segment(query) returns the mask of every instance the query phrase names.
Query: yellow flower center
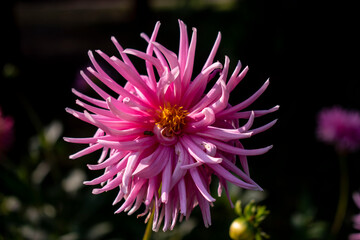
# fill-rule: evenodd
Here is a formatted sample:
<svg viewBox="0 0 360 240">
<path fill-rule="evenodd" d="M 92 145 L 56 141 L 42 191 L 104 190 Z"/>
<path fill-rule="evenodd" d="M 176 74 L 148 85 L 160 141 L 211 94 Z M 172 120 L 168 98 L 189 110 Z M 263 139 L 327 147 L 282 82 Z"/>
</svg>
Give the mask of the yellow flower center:
<svg viewBox="0 0 360 240">
<path fill-rule="evenodd" d="M 180 133 L 182 128 L 186 125 L 186 123 L 185 119 L 188 114 L 188 111 L 183 109 L 183 106 L 179 107 L 176 105 L 173 106 L 168 103 L 168 104 L 164 105 L 164 107 L 160 107 L 160 109 L 156 123 L 157 126 L 165 130 L 164 132 L 163 130 L 163 135 L 169 137 L 176 135 Z"/>
</svg>

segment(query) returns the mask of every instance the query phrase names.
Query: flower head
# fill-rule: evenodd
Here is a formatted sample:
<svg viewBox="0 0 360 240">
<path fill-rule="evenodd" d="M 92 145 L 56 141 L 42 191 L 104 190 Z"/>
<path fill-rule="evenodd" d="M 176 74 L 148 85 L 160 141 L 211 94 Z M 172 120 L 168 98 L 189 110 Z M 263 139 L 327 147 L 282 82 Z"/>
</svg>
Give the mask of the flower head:
<svg viewBox="0 0 360 240">
<path fill-rule="evenodd" d="M 138 210 L 143 203 L 146 209 L 138 216 L 150 215 L 154 211 L 153 230 L 157 231 L 163 222 L 163 230 L 172 229 L 177 221 L 189 216 L 194 207 L 199 205 L 202 213 L 205 226 L 211 225 L 210 208 L 215 199 L 210 193 L 210 185 L 213 175 L 219 178 L 219 196 L 223 188 L 228 196 L 227 181 L 245 189 L 262 190 L 250 177 L 247 156 L 265 154 L 272 146 L 256 149 L 245 149 L 238 139 L 248 138 L 269 128 L 275 124 L 276 120 L 257 128 L 251 129 L 255 118 L 276 111 L 279 106 L 266 110 L 242 111 L 255 101 L 267 88 L 269 80 L 256 92 L 242 103 L 232 106 L 228 103 L 230 94 L 248 71 L 248 67 L 241 70 L 240 61 L 230 77 L 229 72 L 229 59 L 225 56 L 225 63 L 213 62 L 222 37 L 219 33 L 208 58 L 199 74 L 192 78 L 197 34 L 195 27 L 189 44 L 186 25 L 179 19 L 180 33 L 179 53 L 177 55 L 156 41 L 160 23 L 157 23 L 151 37 L 141 34 L 148 44 L 145 52 L 132 49 L 123 49 L 114 37 L 111 38 L 122 59 L 114 56 L 110 57 L 99 50 L 95 51 L 116 70 L 128 82 L 123 86 L 119 85 L 98 63 L 90 50 L 88 55 L 94 67 L 87 68 L 88 73 L 80 72 L 84 79 L 101 98 L 96 99 L 73 90 L 74 94 L 83 100 L 77 100 L 77 104 L 86 109 L 84 112 L 67 109 L 70 114 L 99 128 L 94 136 L 85 138 L 64 138 L 71 143 L 89 144 L 86 148 L 70 156 L 72 160 L 101 149 L 101 155 L 97 164 L 88 165 L 89 170 L 104 170 L 103 174 L 84 184 L 91 185 L 101 184 L 100 188 L 93 189 L 93 193 L 97 194 L 117 188 L 119 192 L 113 204 L 123 201 L 116 213 L 127 211 L 131 214 Z M 140 74 L 127 55 L 133 55 L 145 61 L 146 74 Z M 110 93 L 106 92 L 93 82 L 89 76 L 95 77 L 113 91 Z M 206 93 L 206 87 L 212 79 L 216 80 L 212 88 Z M 239 126 L 239 119 L 248 119 L 246 124 Z M 238 157 L 242 168 L 235 165 Z"/>
<path fill-rule="evenodd" d="M 358 230 L 360 230 L 360 214 L 358 214 L 353 217 L 353 227 Z M 356 192 L 354 193 L 353 194 L 353 199 L 357 207 L 360 209 L 360 193 Z M 360 240 L 360 233 L 354 233 L 349 235 L 349 240 Z"/>
<path fill-rule="evenodd" d="M 13 117 L 5 116 L 4 117 L 0 108 L 0 152 L 5 151 L 10 147 L 13 141 L 14 135 L 13 129 L 14 123 Z"/>
<path fill-rule="evenodd" d="M 332 144 L 340 151 L 356 151 L 360 146 L 360 113 L 355 111 L 351 111 L 338 107 L 332 107 L 334 108 L 323 109 L 318 115 L 318 127 L 317 132 L 318 138 L 326 143 Z"/>
</svg>

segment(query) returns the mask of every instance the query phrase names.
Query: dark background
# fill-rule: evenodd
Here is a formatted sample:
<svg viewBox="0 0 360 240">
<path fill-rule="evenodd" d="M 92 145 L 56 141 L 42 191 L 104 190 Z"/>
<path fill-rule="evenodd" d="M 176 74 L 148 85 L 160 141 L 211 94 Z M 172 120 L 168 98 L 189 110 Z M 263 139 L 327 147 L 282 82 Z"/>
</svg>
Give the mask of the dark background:
<svg viewBox="0 0 360 240">
<path fill-rule="evenodd" d="M 11 66 L 15 69 L 11 74 L 2 73 L 0 89 L 0 105 L 5 115 L 13 116 L 15 123 L 15 141 L 5 160 L 1 160 L 1 197 L 14 196 L 23 204 L 17 213 L 2 214 L 0 221 L 8 222 L 0 227 L 4 234 L 3 239 L 26 239 L 31 237 L 15 230 L 26 224 L 33 229 L 47 232 L 47 238 L 56 239 L 74 231 L 79 234 L 73 239 L 85 239 L 90 228 L 98 222 L 109 221 L 113 230 L 95 239 L 140 239 L 145 227 L 142 219 L 123 214 L 112 216 L 115 209 L 111 204 L 115 193 L 106 193 L 99 196 L 92 196 L 90 187 L 82 187 L 75 196 L 67 196 L 58 186 L 60 180 L 74 168 L 84 169 L 88 179 L 97 175 L 87 170 L 85 164 L 94 160 L 90 157 L 70 162 L 67 156 L 80 148 L 59 140 L 54 147 L 43 147 L 37 160 L 30 157 L 29 140 L 31 136 L 42 134 L 44 128 L 56 118 L 63 124 L 65 136 L 87 136 L 88 126 L 65 113 L 65 107 L 75 107 L 75 98 L 71 93 L 80 70 L 90 65 L 86 51 L 100 49 L 109 54 L 117 54 L 109 38 L 114 35 L 124 47 L 146 50 L 146 43 L 140 36 L 141 31 L 150 35 L 156 22 L 160 20 L 162 24 L 159 32 L 158 41 L 177 53 L 179 33 L 177 19 L 181 19 L 187 24 L 189 35 L 193 26 L 198 29 L 198 40 L 194 73 L 198 72 L 210 51 L 218 31 L 222 32 L 222 40 L 216 59 L 222 62 L 225 54 L 230 57 L 232 70 L 239 59 L 251 69 L 230 100 L 234 103 L 245 99 L 260 87 L 266 79 L 270 77 L 270 86 L 263 96 L 252 106 L 256 109 L 266 109 L 279 104 L 281 110 L 259 120 L 266 122 L 275 118 L 279 119 L 278 124 L 269 131 L 244 142 L 246 147 L 253 148 L 274 144 L 274 148 L 267 155 L 249 158 L 251 177 L 265 189 L 266 197 L 261 203 L 267 205 L 271 212 L 263 227 L 274 239 L 321 239 L 316 237 L 311 238 L 304 233 L 314 226 L 330 224 L 333 218 L 338 198 L 339 171 L 336 152 L 316 139 L 316 115 L 322 108 L 337 105 L 350 109 L 360 109 L 359 93 L 358 54 L 358 17 L 355 5 L 344 1 L 251 0 L 233 1 L 107 1 L 63 0 L 35 1 L 3 1 L 1 5 L 1 43 L 0 67 Z M 204 229 L 199 211 L 193 213 L 198 225 L 184 239 L 228 239 L 227 229 L 234 216 L 221 201 L 212 208 L 213 224 L 209 229 Z M 38 208 L 45 203 L 51 203 L 57 210 L 57 218 L 34 224 L 22 217 L 28 205 Z M 348 157 L 350 185 L 350 192 L 360 189 L 359 154 L 355 153 Z M 51 174 L 39 185 L 29 182 L 31 173 L 43 159 L 51 159 Z M 350 198 L 348 211 L 339 239 L 346 239 L 348 234 L 352 232 L 351 216 L 358 212 Z M 301 227 L 294 226 L 292 219 L 300 215 L 307 219 Z M 159 240 L 163 235 L 155 235 Z"/>
</svg>

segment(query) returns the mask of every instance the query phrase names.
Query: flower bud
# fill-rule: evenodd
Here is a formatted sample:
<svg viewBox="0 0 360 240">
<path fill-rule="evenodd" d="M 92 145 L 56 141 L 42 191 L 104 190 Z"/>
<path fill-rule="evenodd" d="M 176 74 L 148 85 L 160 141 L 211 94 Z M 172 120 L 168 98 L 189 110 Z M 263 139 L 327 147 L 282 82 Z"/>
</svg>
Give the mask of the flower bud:
<svg viewBox="0 0 360 240">
<path fill-rule="evenodd" d="M 250 225 L 243 217 L 239 217 L 235 219 L 230 226 L 229 233 L 231 239 L 236 240 L 253 240 L 254 238 L 254 234 Z"/>
</svg>

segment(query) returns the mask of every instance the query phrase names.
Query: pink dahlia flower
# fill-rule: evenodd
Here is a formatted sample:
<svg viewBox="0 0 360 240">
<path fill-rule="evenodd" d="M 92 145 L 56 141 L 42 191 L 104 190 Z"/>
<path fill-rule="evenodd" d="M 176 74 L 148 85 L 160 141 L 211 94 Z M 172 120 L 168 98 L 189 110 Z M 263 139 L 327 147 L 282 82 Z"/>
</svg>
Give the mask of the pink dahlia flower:
<svg viewBox="0 0 360 240">
<path fill-rule="evenodd" d="M 339 107 L 330 108 L 324 109 L 319 113 L 318 118 L 318 125 L 317 134 L 319 139 L 326 143 L 333 144 L 338 150 L 343 151 L 355 151 L 359 149 L 360 145 L 360 113 L 355 111 L 350 111 L 343 109 Z"/>
<path fill-rule="evenodd" d="M 13 118 L 8 116 L 4 117 L 0 108 L 0 152 L 6 151 L 11 145 L 13 141 L 14 135 L 13 129 L 14 123 Z"/>
<path fill-rule="evenodd" d="M 353 217 L 353 227 L 358 230 L 360 230 L 360 214 L 358 214 Z M 357 207 L 360 209 L 360 193 L 356 192 L 354 193 L 353 194 L 353 199 Z M 349 240 L 360 240 L 360 233 L 354 233 L 349 235 Z"/>
<path fill-rule="evenodd" d="M 86 138 L 65 138 L 67 142 L 89 144 L 86 148 L 70 156 L 71 160 L 101 149 L 101 155 L 97 164 L 88 165 L 89 170 L 104 170 L 103 174 L 93 180 L 84 182 L 88 185 L 101 185 L 92 192 L 97 194 L 117 188 L 119 192 L 113 204 L 123 201 L 116 213 L 124 212 L 134 213 L 144 202 L 145 210 L 138 216 L 150 215 L 154 212 L 153 230 L 157 231 L 163 222 L 163 230 L 173 229 L 176 222 L 184 217 L 188 217 L 195 206 L 200 206 L 205 226 L 211 225 L 210 208 L 215 199 L 210 193 L 210 183 L 213 175 L 219 178 L 218 194 L 224 189 L 228 196 L 227 181 L 244 189 L 262 190 L 250 177 L 246 157 L 266 153 L 272 146 L 256 149 L 245 149 L 238 139 L 248 138 L 269 128 L 275 124 L 276 120 L 258 128 L 252 129 L 254 118 L 276 111 L 278 106 L 268 110 L 242 111 L 255 101 L 267 88 L 269 80 L 255 93 L 243 102 L 232 107 L 228 102 L 230 94 L 248 71 L 247 67 L 241 70 L 240 61 L 231 75 L 229 73 L 229 59 L 225 56 L 225 63 L 213 62 L 221 37 L 219 33 L 208 58 L 199 74 L 192 79 L 197 33 L 195 27 L 189 44 L 186 25 L 179 20 L 180 32 L 179 54 L 177 55 L 156 41 L 160 23 L 157 23 L 151 37 L 141 34 L 148 44 L 145 52 L 132 49 L 123 49 L 114 37 L 111 38 L 122 59 L 114 56 L 110 57 L 99 50 L 95 51 L 116 70 L 128 82 L 122 87 L 96 62 L 93 52 L 89 51 L 89 57 L 94 67 L 87 68 L 88 73 L 80 72 L 84 79 L 101 98 L 96 100 L 73 89 L 74 94 L 81 99 L 75 102 L 86 110 L 81 112 L 70 109 L 66 109 L 70 114 L 99 128 L 94 136 Z M 127 55 L 133 55 L 145 61 L 146 75 L 140 74 Z M 111 90 L 115 97 L 104 91 L 91 80 L 88 74 L 96 77 Z M 215 83 L 209 91 L 205 91 L 209 82 L 214 78 Z M 239 126 L 239 119 L 248 119 L 246 124 Z M 237 155 L 242 169 L 235 165 Z"/>
</svg>

